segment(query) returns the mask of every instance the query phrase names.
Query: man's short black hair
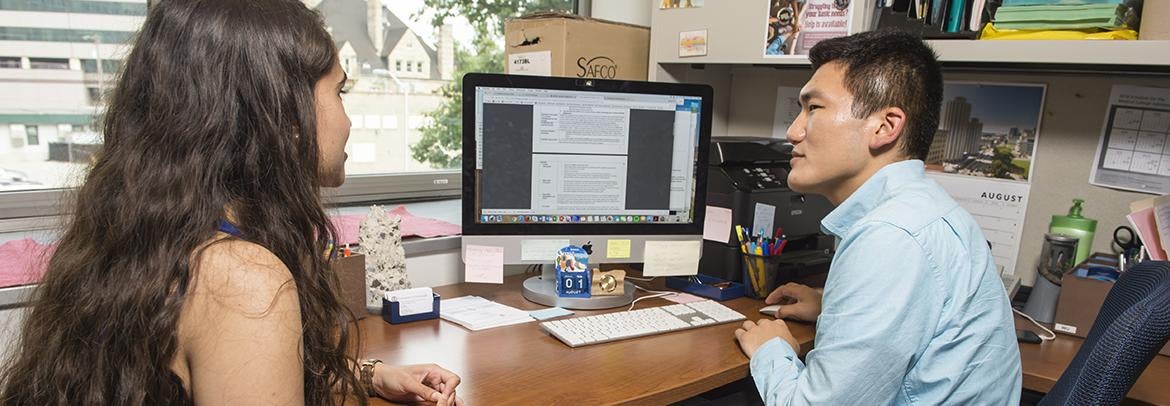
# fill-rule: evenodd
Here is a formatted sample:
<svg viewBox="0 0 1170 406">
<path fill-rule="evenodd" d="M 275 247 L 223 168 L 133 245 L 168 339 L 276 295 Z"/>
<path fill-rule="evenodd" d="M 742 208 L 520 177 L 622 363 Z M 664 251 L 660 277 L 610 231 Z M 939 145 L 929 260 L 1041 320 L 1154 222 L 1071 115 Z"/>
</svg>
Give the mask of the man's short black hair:
<svg viewBox="0 0 1170 406">
<path fill-rule="evenodd" d="M 855 117 L 863 118 L 885 107 L 899 107 L 906 112 L 906 123 L 901 142 L 902 152 L 908 157 L 925 160 L 938 126 L 942 97 L 943 85 L 941 72 L 935 53 L 920 39 L 909 34 L 893 31 L 872 31 L 821 41 L 810 50 L 809 58 L 814 70 L 832 62 L 840 63 L 845 70 L 844 84 L 854 97 L 852 110 Z"/>
</svg>

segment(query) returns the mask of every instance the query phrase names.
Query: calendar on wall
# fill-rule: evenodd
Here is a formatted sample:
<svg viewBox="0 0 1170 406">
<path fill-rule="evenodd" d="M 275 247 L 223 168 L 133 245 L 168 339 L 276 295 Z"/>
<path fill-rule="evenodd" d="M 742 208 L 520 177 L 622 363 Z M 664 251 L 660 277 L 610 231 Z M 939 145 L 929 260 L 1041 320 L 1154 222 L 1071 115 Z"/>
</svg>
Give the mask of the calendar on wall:
<svg viewBox="0 0 1170 406">
<path fill-rule="evenodd" d="M 1170 193 L 1170 89 L 1135 86 L 1114 86 L 1108 106 L 1091 176 L 1090 184 L 1161 195 Z"/>
</svg>

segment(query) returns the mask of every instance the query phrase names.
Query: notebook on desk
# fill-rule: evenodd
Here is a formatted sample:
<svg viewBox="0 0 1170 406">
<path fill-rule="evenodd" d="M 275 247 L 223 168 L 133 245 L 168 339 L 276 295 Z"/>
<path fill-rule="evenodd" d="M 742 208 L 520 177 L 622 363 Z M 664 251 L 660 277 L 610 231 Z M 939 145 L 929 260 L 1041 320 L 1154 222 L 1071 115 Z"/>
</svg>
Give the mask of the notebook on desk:
<svg viewBox="0 0 1170 406">
<path fill-rule="evenodd" d="M 495 302 L 476 296 L 464 296 L 455 298 L 442 300 L 440 308 L 440 318 L 457 324 L 473 331 L 534 321 L 528 312 Z"/>
</svg>

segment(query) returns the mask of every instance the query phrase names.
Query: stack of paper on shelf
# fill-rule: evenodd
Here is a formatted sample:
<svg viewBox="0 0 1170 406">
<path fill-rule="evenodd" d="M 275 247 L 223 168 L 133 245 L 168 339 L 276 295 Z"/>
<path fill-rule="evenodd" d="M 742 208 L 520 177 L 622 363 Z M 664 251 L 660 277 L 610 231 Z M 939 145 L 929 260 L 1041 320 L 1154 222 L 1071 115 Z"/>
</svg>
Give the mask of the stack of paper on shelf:
<svg viewBox="0 0 1170 406">
<path fill-rule="evenodd" d="M 1133 0 L 1004 0 L 1003 5 L 996 10 L 993 20 L 995 28 L 1002 30 L 1076 30 L 1097 29 L 1110 30 L 1135 28 L 1138 22 L 1138 14 L 1134 11 L 1140 8 Z"/>
<path fill-rule="evenodd" d="M 495 302 L 476 296 L 465 296 L 442 300 L 440 307 L 440 318 L 458 324 L 473 331 L 534 321 L 528 312 Z"/>
<path fill-rule="evenodd" d="M 1162 197 L 1139 200 L 1131 203 L 1131 213 L 1125 217 L 1138 235 L 1149 258 L 1155 260 L 1167 260 L 1166 244 L 1170 239 L 1170 196 L 1162 196 Z"/>
</svg>

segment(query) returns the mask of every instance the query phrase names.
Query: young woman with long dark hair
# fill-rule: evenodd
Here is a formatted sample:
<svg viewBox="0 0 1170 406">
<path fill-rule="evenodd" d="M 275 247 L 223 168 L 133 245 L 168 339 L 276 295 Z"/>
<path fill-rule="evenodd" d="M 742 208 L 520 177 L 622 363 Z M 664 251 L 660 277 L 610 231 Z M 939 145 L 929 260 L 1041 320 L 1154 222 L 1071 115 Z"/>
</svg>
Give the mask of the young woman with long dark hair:
<svg viewBox="0 0 1170 406">
<path fill-rule="evenodd" d="M 339 96 L 346 82 L 335 46 L 319 15 L 296 0 L 162 0 L 153 5 L 132 47 L 104 115 L 104 143 L 76 196 L 69 220 L 27 317 L 13 358 L 0 375 L 0 405 L 310 404 L 331 405 L 355 398 L 362 405 L 368 393 L 399 400 L 456 404 L 457 375 L 434 365 L 397 366 L 357 361 L 352 317 L 338 300 L 338 277 L 329 270 L 326 248 L 335 234 L 318 199 L 321 187 L 336 187 L 344 181 L 345 146 L 350 126 Z"/>
</svg>

